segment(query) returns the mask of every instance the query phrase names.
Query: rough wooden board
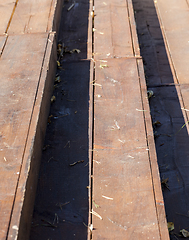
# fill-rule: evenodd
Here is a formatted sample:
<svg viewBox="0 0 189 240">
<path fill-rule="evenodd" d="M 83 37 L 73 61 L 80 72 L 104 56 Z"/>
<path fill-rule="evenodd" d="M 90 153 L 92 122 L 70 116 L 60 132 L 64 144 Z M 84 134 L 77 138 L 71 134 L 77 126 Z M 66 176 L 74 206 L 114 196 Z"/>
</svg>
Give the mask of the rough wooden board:
<svg viewBox="0 0 189 240">
<path fill-rule="evenodd" d="M 95 59 L 100 59 L 116 57 L 129 57 L 133 56 L 133 51 L 128 13 L 126 2 L 120 0 L 116 2 L 114 0 L 106 2 L 98 1 L 94 1 L 95 10 L 94 25 L 94 41 Z"/>
<path fill-rule="evenodd" d="M 1 161 L 0 172 L 0 199 L 1 203 L 0 208 L 0 214 L 1 216 L 0 221 L 1 225 L 0 238 L 3 239 L 6 237 L 8 228 L 17 186 L 20 175 L 21 166 L 23 161 L 23 155 L 25 150 L 25 146 L 28 136 L 28 132 L 37 91 L 42 64 L 46 47 L 48 34 L 44 33 L 45 34 L 34 34 L 13 36 L 9 36 L 5 50 L 3 52 L 0 63 L 1 73 L 0 107 L 1 114 L 0 129 L 0 135 L 1 139 L 0 146 L 0 157 Z"/>
<path fill-rule="evenodd" d="M 46 32 L 47 30 L 49 17 L 51 13 L 51 8 L 52 0 L 44 0 L 36 1 L 38 0 L 33 1 L 27 0 L 21 0 L 23 1 L 18 1 L 18 3 L 12 19 L 11 22 L 10 26 L 7 33 L 12 34 L 29 33 Z"/>
<path fill-rule="evenodd" d="M 31 223 L 31 218 L 33 214 L 33 208 L 35 197 L 36 188 L 38 179 L 38 174 L 40 163 L 41 152 L 46 129 L 46 125 L 49 112 L 50 100 L 54 83 L 54 79 L 56 68 L 56 42 L 55 35 L 53 32 L 49 37 L 42 70 L 34 106 L 28 137 L 26 145 L 26 149 L 24 153 L 22 167 L 15 198 L 14 206 L 12 214 L 8 239 L 22 239 L 24 240 L 29 238 Z M 18 231 L 14 226 L 18 226 L 19 232 Z"/>
<path fill-rule="evenodd" d="M 170 57 L 175 69 L 178 80 L 180 84 L 188 84 L 189 67 L 188 69 L 189 55 L 189 32 L 188 28 L 189 16 L 188 12 L 189 10 L 189 6 L 185 0 L 177 1 L 176 0 L 172 1 L 168 0 L 167 1 L 159 0 L 155 3 L 161 24 L 162 29 L 165 37 L 165 40 L 168 46 Z"/>
<path fill-rule="evenodd" d="M 96 68 L 96 83 L 103 86 L 95 86 L 95 105 L 94 110 L 95 114 L 94 135 L 94 170 L 93 178 L 94 182 L 93 195 L 94 202 L 101 207 L 96 209 L 93 205 L 93 210 L 100 214 L 104 220 L 100 220 L 97 216 L 92 215 L 92 220 L 95 230 L 93 233 L 93 239 L 160 239 L 159 229 L 155 203 L 154 194 L 146 137 L 143 112 L 137 67 L 135 59 L 116 59 L 107 61 L 107 67 L 100 68 L 101 62 L 98 62 Z M 101 196 L 103 196 L 113 199 L 108 199 Z"/>
<path fill-rule="evenodd" d="M 155 197 L 155 199 L 157 214 L 159 226 L 161 239 L 163 240 L 167 240 L 169 239 L 169 235 L 167 226 L 167 222 L 165 213 L 164 198 L 163 200 L 162 190 L 160 182 L 161 182 L 159 174 L 159 170 L 157 160 L 155 145 L 154 141 L 154 137 L 151 118 L 149 104 L 147 94 L 147 90 L 145 78 L 144 73 L 143 64 L 142 60 L 137 60 L 138 70 L 140 78 L 140 83 L 142 98 L 143 107 L 145 111 L 144 112 L 144 117 L 146 129 L 146 130 L 149 152 L 150 165 L 152 173 L 152 178 Z"/>
<path fill-rule="evenodd" d="M 88 34 L 87 49 L 87 58 L 90 59 L 94 56 L 92 56 L 93 50 L 93 38 L 92 34 L 93 22 L 93 18 L 92 14 L 93 10 L 93 4 L 92 0 L 90 0 L 89 3 L 90 4 L 89 7 L 89 13 L 88 28 Z"/>
<path fill-rule="evenodd" d="M 14 12 L 14 8 L 16 3 L 16 0 L 5 0 L 1 2 L 0 7 L 0 20 L 1 24 L 0 25 L 0 35 L 4 34 L 6 31 L 9 25 L 9 21 L 11 20 L 11 17 Z"/>
</svg>

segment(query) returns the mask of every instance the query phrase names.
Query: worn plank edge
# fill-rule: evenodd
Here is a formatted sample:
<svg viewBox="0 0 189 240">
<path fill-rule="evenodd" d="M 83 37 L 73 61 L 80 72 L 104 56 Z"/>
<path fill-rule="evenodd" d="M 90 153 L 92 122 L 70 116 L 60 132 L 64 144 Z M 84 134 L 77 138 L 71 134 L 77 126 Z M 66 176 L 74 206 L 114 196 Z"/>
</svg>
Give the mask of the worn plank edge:
<svg viewBox="0 0 189 240">
<path fill-rule="evenodd" d="M 89 0 L 89 8 L 88 23 L 88 33 L 87 48 L 87 59 L 92 59 L 93 55 L 93 30 L 92 32 L 93 26 L 93 20 L 92 11 L 94 14 L 93 7 L 93 1 L 91 0 Z"/>
<path fill-rule="evenodd" d="M 138 40 L 136 28 L 136 24 L 134 16 L 134 12 L 133 7 L 132 0 L 127 0 L 127 4 L 128 10 L 129 20 L 131 31 L 131 36 L 133 47 L 134 56 L 138 58 L 141 58 L 139 45 Z"/>
<path fill-rule="evenodd" d="M 144 73 L 143 64 L 142 60 L 137 60 L 137 64 L 139 76 L 139 80 L 141 89 L 141 94 L 144 113 L 144 121 L 146 129 L 147 141 L 148 146 L 149 150 L 149 159 L 151 170 L 153 187 L 154 191 L 154 195 L 156 208 L 158 222 L 159 224 L 159 228 L 160 236 L 162 240 L 166 240 L 170 239 L 167 226 L 167 222 L 165 212 L 164 202 L 162 193 L 161 184 L 158 165 L 157 160 L 156 150 L 155 147 L 153 131 L 149 105 L 147 94 L 147 91 L 145 78 Z"/>
<path fill-rule="evenodd" d="M 19 0 L 16 0 L 15 3 L 15 4 L 12 11 L 11 15 L 6 28 L 5 31 L 5 33 L 7 33 L 12 20 L 14 14 Z"/>
<path fill-rule="evenodd" d="M 92 207 L 92 180 L 93 180 L 91 176 L 92 176 L 93 160 L 93 138 L 94 120 L 94 87 L 92 83 L 94 79 L 94 68 L 95 64 L 93 60 L 91 60 L 90 63 L 90 74 L 89 93 L 89 126 L 88 130 L 89 146 L 88 159 L 89 157 L 89 185 L 88 194 L 89 200 L 88 198 L 89 204 L 88 223 L 88 233 L 87 240 L 89 240 L 91 239 L 91 235 L 92 233 L 89 227 L 92 222 L 92 217 L 90 211 L 91 213 Z"/>
<path fill-rule="evenodd" d="M 60 0 L 52 0 L 51 7 L 49 14 L 49 16 L 47 28 L 47 32 L 57 31 L 56 32 L 58 33 L 60 21 L 62 9 L 64 1 Z M 57 39 L 58 41 L 58 38 Z"/>
<path fill-rule="evenodd" d="M 184 86 L 189 85 L 185 83 L 183 84 L 180 83 L 179 80 L 177 73 L 176 68 L 174 64 L 170 49 L 168 40 L 166 34 L 165 27 L 164 29 L 161 15 L 161 12 L 158 5 L 158 4 L 159 3 L 154 1 L 154 4 L 158 18 L 160 25 L 162 34 L 164 41 L 166 51 L 169 63 L 169 67 L 170 66 L 176 88 L 178 94 L 179 100 L 181 107 L 181 109 L 185 109 L 185 103 L 184 98 L 182 92 L 182 88 L 181 90 L 180 86 Z M 189 115 L 187 111 L 186 110 L 182 110 L 183 116 L 186 124 L 189 120 Z M 189 125 L 187 124 L 186 125 L 186 127 L 189 134 Z"/>
<path fill-rule="evenodd" d="M 141 99 L 143 107 L 144 112 L 144 122 L 146 130 L 147 142 L 147 143 L 149 150 L 149 159 L 151 170 L 152 180 L 154 195 L 155 204 L 156 208 L 157 216 L 159 227 L 160 237 L 162 240 L 166 240 L 170 239 L 169 236 L 165 211 L 164 201 L 162 193 L 161 184 L 158 165 L 156 152 L 153 132 L 151 119 L 150 110 L 147 94 L 147 89 L 144 71 L 142 58 L 140 54 L 140 49 L 137 35 L 135 19 L 134 18 L 134 12 L 133 7 L 132 0 L 127 0 L 129 13 L 129 17 L 131 29 L 133 45 L 134 54 L 135 54 L 137 61 L 137 65 L 139 78 L 139 82 L 141 90 Z"/>
<path fill-rule="evenodd" d="M 24 152 L 20 175 L 17 187 L 13 209 L 8 233 L 7 234 L 7 239 L 18 239 L 25 240 L 29 239 L 30 229 L 37 185 L 38 179 L 38 175 L 40 164 L 40 158 L 42 150 L 43 143 L 45 135 L 47 122 L 50 106 L 50 98 L 52 94 L 53 88 L 54 78 L 56 70 L 56 50 L 55 33 L 50 33 L 47 40 L 47 44 L 46 51 L 44 57 L 44 61 L 41 69 L 41 73 L 34 106 L 29 129 L 27 141 L 25 147 L 25 152 Z"/>
<path fill-rule="evenodd" d="M 18 182 L 11 214 L 6 239 L 18 239 L 25 240 L 29 239 L 31 223 L 32 217 L 38 178 L 42 148 L 46 130 L 47 122 L 50 106 L 50 100 L 53 90 L 54 78 L 56 71 L 57 46 L 56 33 L 58 33 L 63 1 L 59 0 L 52 0 L 51 8 L 49 13 L 47 29 L 48 34 L 47 43 L 44 55 L 43 63 L 41 69 L 41 73 L 39 77 L 39 84 L 36 93 L 36 97 L 30 121 L 30 125 L 28 131 L 28 135 L 23 156 L 20 174 Z M 6 31 L 7 32 L 16 8 L 18 0 L 16 0 Z M 7 35 L 1 53 L 2 54 L 4 48 L 6 47 Z"/>
</svg>

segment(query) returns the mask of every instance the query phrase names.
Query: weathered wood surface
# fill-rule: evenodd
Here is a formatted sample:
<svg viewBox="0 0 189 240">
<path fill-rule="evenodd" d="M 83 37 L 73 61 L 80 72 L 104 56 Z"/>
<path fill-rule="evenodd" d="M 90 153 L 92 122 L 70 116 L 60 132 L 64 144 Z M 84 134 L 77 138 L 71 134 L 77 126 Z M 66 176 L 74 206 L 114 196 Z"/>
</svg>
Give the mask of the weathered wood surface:
<svg viewBox="0 0 189 240">
<path fill-rule="evenodd" d="M 127 0 L 128 5 L 128 9 L 129 19 L 131 29 L 132 41 L 133 49 L 135 57 L 140 57 L 138 58 L 142 57 L 140 55 L 140 50 L 139 46 L 137 33 L 136 26 L 135 18 L 134 13 L 132 0 Z"/>
<path fill-rule="evenodd" d="M 133 56 L 133 51 L 131 33 L 130 28 L 129 17 L 128 13 L 127 2 L 122 0 L 116 1 L 107 1 L 105 2 L 98 0 L 95 3 L 95 8 L 94 27 L 93 32 L 94 30 L 94 55 L 95 59 L 100 59 L 116 57 L 129 57 Z"/>
<path fill-rule="evenodd" d="M 93 177 L 94 183 L 93 194 L 93 198 L 96 204 L 100 206 L 97 210 L 93 204 L 93 210 L 99 213 L 103 220 L 93 215 L 93 223 L 96 230 L 93 234 L 93 239 L 160 239 L 158 220 L 156 213 L 151 167 L 150 167 L 143 112 L 136 59 L 116 59 L 107 61 L 108 68 L 103 68 L 99 67 L 103 64 L 99 61 L 96 67 L 96 83 L 102 86 L 95 86 L 95 105 L 94 110 L 95 114 L 94 135 L 94 172 Z"/>
<path fill-rule="evenodd" d="M 145 128 L 143 102 L 145 94 L 141 96 L 139 72 L 136 56 L 140 58 L 131 2 L 122 0 L 105 2 L 97 0 L 93 2 L 95 6 L 94 29 L 94 59 L 99 60 L 95 64 L 95 76 L 92 69 L 89 74 L 91 79 L 90 83 L 94 84 L 94 110 L 90 97 L 90 106 L 89 147 L 92 153 L 89 159 L 93 158 L 89 165 L 93 173 L 91 184 L 92 189 L 89 195 L 89 203 L 97 204 L 101 207 L 96 210 L 94 204 L 92 209 L 102 215 L 103 221 L 91 214 L 88 221 L 94 225 L 93 239 L 168 239 L 165 227 L 166 222 L 164 214 L 164 208 L 160 191 L 160 185 L 153 142 L 149 153 L 146 137 L 148 135 Z M 57 30 L 62 1 L 33 1 L 19 0 L 18 4 L 5 2 L 6 14 L 7 21 L 3 26 L 2 35 L 6 30 L 9 35 L 6 43 L 6 36 L 1 37 L 0 45 L 2 54 L 0 61 L 1 75 L 0 106 L 1 115 L 0 130 L 0 154 L 1 158 L 0 175 L 0 220 L 1 226 L 0 239 L 28 239 L 32 209 L 35 194 L 41 149 L 44 136 L 55 67 L 56 49 L 53 44 L 56 40 L 54 34 L 50 35 L 47 33 L 53 30 Z M 92 58 L 92 16 L 85 30 L 91 30 L 82 40 L 78 38 L 79 48 L 84 49 L 78 59 Z M 69 25 L 65 31 L 72 32 L 69 39 L 70 48 L 75 48 L 72 40 L 76 26 Z M 92 117 L 94 111 L 94 149 L 92 149 Z M 69 13 L 70 18 L 74 16 L 79 3 L 76 3 L 73 9 Z M 87 10 L 92 11 L 91 1 L 89 4 L 80 3 Z M 80 21 L 77 28 L 81 30 L 84 22 Z M 153 155 L 153 164 L 149 158 L 149 154 Z M 87 12 L 85 20 L 89 17 Z M 160 202 L 161 207 L 156 206 Z M 153 175 L 156 179 L 154 184 Z M 72 60 L 70 55 L 68 61 Z M 90 88 L 90 94 L 93 95 Z"/>
<path fill-rule="evenodd" d="M 35 193 L 37 182 L 37 177 L 40 164 L 40 157 L 47 121 L 56 65 L 56 33 L 46 33 L 53 30 L 58 30 L 58 22 L 62 1 L 31 1 L 6 1 L 1 6 L 1 35 L 7 31 L 6 35 L 0 37 L 0 45 L 1 55 L 0 64 L 1 72 L 0 109 L 1 113 L 0 128 L 0 154 L 1 158 L 0 175 L 0 220 L 1 226 L 0 235 L 0 239 L 21 239 L 25 240 L 29 237 L 33 205 L 35 198 Z"/>
<path fill-rule="evenodd" d="M 28 132 L 29 128 L 39 82 L 43 60 L 47 42 L 48 34 L 41 34 L 37 35 L 26 35 L 10 36 L 5 49 L 1 57 L 0 63 L 1 73 L 0 109 L 1 113 L 1 122 L 0 126 L 1 130 L 0 155 L 1 162 L 0 171 L 0 184 L 1 202 L 0 207 L 1 219 L 0 217 L 1 225 L 0 238 L 4 239 L 7 233 L 4 229 L 8 230 L 9 223 L 12 210 L 14 204 L 14 200 L 18 182 L 23 161 L 23 157 L 28 136 Z"/>
<path fill-rule="evenodd" d="M 188 95 L 189 89 L 189 82 L 188 78 L 189 72 L 188 64 L 189 60 L 189 32 L 188 28 L 189 16 L 189 8 L 188 1 L 182 1 L 184 0 L 178 2 L 174 0 L 173 2 L 167 1 L 163 1 L 159 0 L 155 5 L 156 6 L 157 12 L 165 41 L 170 64 L 174 79 L 175 84 L 180 84 L 177 88 L 178 94 L 179 96 L 181 93 L 180 102 L 182 107 L 183 115 L 185 118 L 186 123 L 189 116 L 188 112 L 189 106 L 189 99 Z"/>
<path fill-rule="evenodd" d="M 56 31 L 54 32 L 59 32 L 60 22 L 62 10 L 63 5 L 64 1 L 62 0 L 52 0 L 48 18 L 47 32 Z"/>
<path fill-rule="evenodd" d="M 95 70 L 94 113 L 94 138 L 93 161 L 93 184 L 92 195 L 93 199 L 92 214 L 92 222 L 95 229 L 92 235 L 94 239 L 169 239 L 165 214 L 164 204 L 161 190 L 161 186 L 154 143 L 152 126 L 148 104 L 142 60 L 137 60 L 140 56 L 140 52 L 137 38 L 133 12 L 132 1 L 113 1 L 106 2 L 94 1 L 95 10 L 94 27 L 94 57 L 96 61 Z M 96 217 L 93 211 L 97 212 L 100 215 Z M 125 13 L 125 15 L 119 18 L 120 13 Z M 117 15 L 118 8 L 120 12 Z M 99 204 L 99 208 L 95 207 Z"/>
<path fill-rule="evenodd" d="M 31 224 L 31 220 L 33 213 L 33 208 L 35 197 L 36 188 L 38 179 L 38 174 L 40 165 L 41 151 L 42 148 L 46 130 L 46 124 L 49 112 L 50 104 L 49 98 L 51 98 L 52 94 L 54 79 L 54 74 L 56 70 L 56 42 L 55 33 L 53 33 L 49 36 L 45 52 L 45 58 L 42 64 L 42 66 L 34 103 L 32 113 L 27 139 L 25 146 L 25 151 L 23 157 L 22 164 L 22 168 L 18 185 L 10 224 L 10 228 L 9 232 L 8 239 L 14 239 L 18 236 L 18 239 L 27 239 L 29 235 L 30 231 Z M 15 225 L 20 227 L 19 232 L 15 229 Z"/>
<path fill-rule="evenodd" d="M 144 120 L 146 131 L 147 139 L 147 143 L 149 150 L 149 155 L 150 165 L 152 176 L 153 188 L 154 190 L 155 202 L 157 214 L 161 239 L 169 239 L 169 235 L 167 229 L 167 223 L 165 213 L 165 209 L 163 197 L 162 193 L 162 189 L 160 183 L 159 168 L 158 166 L 156 152 L 154 138 L 152 123 L 149 105 L 147 94 L 147 89 L 142 59 L 141 60 L 137 60 L 138 69 L 140 86 L 141 90 L 142 101 L 144 112 Z"/>
<path fill-rule="evenodd" d="M 18 3 L 14 13 L 13 16 L 8 32 L 10 34 L 30 33 L 45 32 L 47 31 L 48 22 L 51 9 L 52 0 L 39 0 L 41 1 L 35 0 L 36 1 L 20 0 L 22 1 L 18 1 Z"/>
<path fill-rule="evenodd" d="M 0 23 L 1 21 L 0 28 L 0 35 L 4 34 L 7 30 L 9 26 L 12 16 L 13 15 L 16 4 L 17 1 L 15 0 L 3 0 L 5 1 L 1 1 L 0 6 Z"/>
</svg>

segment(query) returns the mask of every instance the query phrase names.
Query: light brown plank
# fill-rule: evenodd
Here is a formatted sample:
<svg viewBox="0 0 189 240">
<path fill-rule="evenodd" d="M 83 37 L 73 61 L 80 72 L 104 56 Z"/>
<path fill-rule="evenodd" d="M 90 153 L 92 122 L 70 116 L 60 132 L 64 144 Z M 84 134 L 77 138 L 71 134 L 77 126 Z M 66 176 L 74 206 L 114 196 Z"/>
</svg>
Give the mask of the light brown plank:
<svg viewBox="0 0 189 240">
<path fill-rule="evenodd" d="M 138 40 L 136 28 L 136 24 L 135 20 L 133 7 L 132 0 L 127 0 L 128 6 L 129 21 L 130 23 L 131 29 L 132 39 L 133 45 L 133 49 L 135 57 L 140 57 L 140 50 Z"/>
<path fill-rule="evenodd" d="M 146 129 L 147 138 L 149 151 L 149 155 L 150 165 L 152 173 L 153 186 L 154 190 L 156 207 L 159 226 L 161 239 L 164 240 L 170 240 L 167 226 L 167 222 L 165 212 L 164 200 L 163 198 L 160 178 L 159 173 L 159 169 L 157 161 L 156 151 L 155 147 L 153 131 L 151 117 L 148 99 L 147 94 L 147 90 L 145 78 L 144 73 L 143 63 L 142 60 L 137 60 L 138 69 L 140 78 L 140 83 L 142 99 L 143 107 L 145 111 L 144 112 L 144 117 Z"/>
<path fill-rule="evenodd" d="M 36 190 L 38 179 L 38 175 L 40 164 L 41 151 L 43 146 L 43 142 L 45 134 L 46 129 L 46 125 L 49 112 L 50 102 L 50 96 L 51 98 L 54 82 L 54 78 L 56 70 L 56 43 L 55 34 L 51 33 L 48 39 L 47 48 L 45 53 L 45 57 L 43 65 L 40 79 L 31 120 L 31 123 L 29 127 L 29 131 L 24 154 L 23 159 L 20 176 L 16 193 L 14 205 L 12 214 L 11 218 L 10 229 L 8 235 L 8 239 L 16 239 L 16 238 L 25 240 L 29 238 L 30 229 Z M 18 226 L 19 230 L 15 229 L 14 226 Z"/>
<path fill-rule="evenodd" d="M 93 22 L 93 13 L 92 15 L 93 9 L 93 1 L 91 0 L 89 0 L 89 8 L 88 23 L 88 30 L 87 45 L 87 58 L 90 59 L 94 56 L 92 56 L 93 52 L 93 48 L 92 50 L 93 46 L 92 32 Z"/>
<path fill-rule="evenodd" d="M 1 113 L 0 130 L 0 163 L 1 161 L 0 170 L 0 220 L 1 226 L 0 235 L 0 239 L 5 239 L 7 234 L 10 219 L 16 192 L 18 181 L 21 175 L 21 167 L 23 162 L 23 158 L 28 137 L 28 132 L 38 87 L 40 74 L 47 42 L 48 34 L 31 34 L 27 35 L 9 36 L 6 47 L 3 52 L 0 63 L 1 73 L 0 108 Z M 18 226 L 17 225 L 12 227 L 16 230 Z"/>
<path fill-rule="evenodd" d="M 18 1 L 18 3 L 14 14 L 9 28 L 8 31 L 9 34 L 31 33 L 44 32 L 48 31 L 47 30 L 49 17 L 52 13 L 53 9 L 51 9 L 52 5 L 52 0 L 39 0 L 41 1 L 36 0 L 32 1 L 28 0 L 21 0 L 23 1 Z"/>
<path fill-rule="evenodd" d="M 155 4 L 159 17 L 159 18 L 166 42 L 168 46 L 170 57 L 171 64 L 173 63 L 176 73 L 177 79 L 180 84 L 188 84 L 189 67 L 188 69 L 189 55 L 189 32 L 188 28 L 189 16 L 189 6 L 185 0 L 178 1 L 174 0 L 173 1 L 167 0 L 168 1 L 158 0 Z"/>
<path fill-rule="evenodd" d="M 128 57 L 133 56 L 133 52 L 131 36 L 127 6 L 126 1 L 119 0 L 118 2 L 113 0 L 104 2 L 103 1 L 95 0 L 95 7 L 94 30 L 94 41 L 95 59 L 100 59 L 116 57 Z"/>
<path fill-rule="evenodd" d="M 95 62 L 91 61 L 90 66 L 91 67 L 90 72 L 90 77 L 89 94 L 89 125 L 88 129 L 89 143 L 89 151 L 88 155 L 89 159 L 89 187 L 88 191 L 89 201 L 89 211 L 88 220 L 88 224 L 90 224 L 92 223 L 91 216 L 91 206 L 92 198 L 93 198 L 91 189 L 92 187 L 92 178 L 91 180 L 92 171 L 91 173 L 93 162 L 93 152 L 91 151 L 93 148 L 93 111 L 93 86 L 92 81 L 93 83 L 93 77 L 94 63 Z M 88 233 L 87 240 L 90 240 L 91 238 L 91 231 L 92 230 L 88 229 Z"/>
<path fill-rule="evenodd" d="M 95 105 L 94 110 L 95 114 L 94 135 L 94 172 L 93 179 L 94 183 L 93 194 L 93 200 L 101 207 L 96 209 L 93 204 L 93 210 L 100 214 L 103 219 L 101 220 L 97 217 L 93 215 L 92 220 L 95 230 L 93 233 L 93 239 L 160 239 L 159 229 L 155 203 L 153 186 L 147 145 L 141 96 L 137 66 L 135 59 L 114 59 L 107 62 L 107 67 L 102 68 L 102 62 L 98 62 L 96 68 L 96 83 L 102 86 L 95 86 Z M 109 197 L 110 199 L 104 198 Z"/>
<path fill-rule="evenodd" d="M 1 1 L 0 6 L 0 35 L 4 34 L 6 31 L 8 27 L 9 23 L 9 22 L 11 19 L 12 14 L 14 13 L 14 9 L 16 2 L 16 0 L 3 0 L 5 1 Z"/>
</svg>

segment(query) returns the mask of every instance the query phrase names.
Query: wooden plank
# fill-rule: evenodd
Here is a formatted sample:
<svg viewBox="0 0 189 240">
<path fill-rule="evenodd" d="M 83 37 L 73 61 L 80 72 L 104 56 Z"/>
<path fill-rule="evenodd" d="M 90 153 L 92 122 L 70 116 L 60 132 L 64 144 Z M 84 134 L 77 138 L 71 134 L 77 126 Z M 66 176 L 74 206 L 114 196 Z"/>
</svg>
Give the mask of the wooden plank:
<svg viewBox="0 0 189 240">
<path fill-rule="evenodd" d="M 143 111 L 137 66 L 135 59 L 114 59 L 107 62 L 107 67 L 103 68 L 100 61 L 96 64 L 96 83 L 100 85 L 95 87 L 95 106 L 94 110 L 95 114 L 94 133 L 94 157 L 93 178 L 94 182 L 93 195 L 93 200 L 101 207 L 96 209 L 93 204 L 93 210 L 100 214 L 103 220 L 93 215 L 92 220 L 95 230 L 93 233 L 93 239 L 160 239 L 160 235 L 155 203 L 153 185 L 150 166 L 144 121 Z"/>
<path fill-rule="evenodd" d="M 88 225 L 89 227 L 91 223 L 92 224 L 91 212 L 92 208 L 92 202 L 93 198 L 92 191 L 92 179 L 91 177 L 93 173 L 92 171 L 93 165 L 93 150 L 92 152 L 93 146 L 93 125 L 94 117 L 93 112 L 94 108 L 93 107 L 94 101 L 93 92 L 94 88 L 92 82 L 93 84 L 94 70 L 94 63 L 92 60 L 91 62 L 90 76 L 89 93 L 89 125 L 88 129 L 89 147 L 89 151 L 88 155 L 89 161 L 89 189 L 88 193 L 89 199 L 89 206 L 88 221 Z M 91 231 L 88 227 L 88 231 L 87 240 L 90 240 L 91 238 Z"/>
<path fill-rule="evenodd" d="M 49 114 L 50 100 L 54 84 L 54 78 L 56 70 L 56 43 L 55 34 L 51 33 L 48 39 L 47 49 L 46 49 L 44 62 L 38 88 L 33 111 L 27 140 L 24 154 L 23 159 L 22 166 L 14 203 L 14 206 L 11 219 L 10 228 L 8 235 L 8 239 L 29 239 L 32 215 L 33 215 L 33 207 L 35 198 L 36 188 L 38 180 L 38 175 L 40 164 L 41 151 L 43 146 L 43 142 L 46 130 L 47 119 Z M 18 225 L 18 230 L 14 227 Z"/>
<path fill-rule="evenodd" d="M 80 50 L 79 54 L 68 54 L 70 53 L 64 54 L 64 61 L 74 61 L 82 59 L 91 59 L 92 57 L 92 14 L 91 16 L 92 8 L 92 0 L 84 2 L 85 1 L 78 2 L 75 4 L 73 8 L 69 11 L 68 10 L 72 3 L 68 2 L 70 1 L 65 2 L 62 13 L 62 23 L 60 29 L 60 33 L 59 35 L 60 39 L 66 48 L 66 50 L 78 49 Z"/>
<path fill-rule="evenodd" d="M 0 28 L 0 35 L 4 34 L 6 32 L 9 25 L 9 23 L 14 12 L 15 5 L 17 1 L 15 0 L 5 0 L 1 2 L 0 7 L 0 23 L 1 21 Z"/>
<path fill-rule="evenodd" d="M 94 41 L 95 59 L 100 59 L 116 57 L 129 57 L 133 56 L 133 51 L 131 35 L 130 28 L 128 12 L 126 1 L 119 0 L 118 2 L 113 0 L 106 2 L 95 0 L 95 7 L 94 30 Z"/>
<path fill-rule="evenodd" d="M 0 217 L 1 228 L 0 233 L 0 239 L 4 239 L 6 238 L 14 202 L 18 181 L 21 176 L 21 165 L 22 167 L 24 153 L 26 149 L 26 144 L 28 137 L 28 132 L 29 128 L 39 82 L 44 55 L 47 43 L 48 34 L 44 33 L 45 34 L 35 34 L 11 36 L 8 39 L 6 47 L 2 55 L 0 63 L 1 73 L 0 107 L 1 114 L 0 129 L 0 135 L 1 139 L 0 146 L 0 159 L 1 163 L 0 170 Z M 13 227 L 16 231 L 18 227 L 17 225 Z"/>
<path fill-rule="evenodd" d="M 135 57 L 140 57 L 138 58 L 142 57 L 140 55 L 140 50 L 138 40 L 136 28 L 136 24 L 135 19 L 133 7 L 132 0 L 127 0 L 128 6 L 129 21 L 130 23 L 131 29 L 132 39 L 133 45 L 133 49 Z"/>
<path fill-rule="evenodd" d="M 168 1 L 158 0 L 155 4 L 159 17 L 159 18 L 166 42 L 168 46 L 170 57 L 171 64 L 173 63 L 176 73 L 177 77 L 177 81 L 182 84 L 188 84 L 189 67 L 188 69 L 189 55 L 189 32 L 188 28 L 189 16 L 189 11 L 188 13 L 189 8 L 187 2 L 184 0 L 179 1 L 173 0 L 174 1 L 166 0 Z"/>
<path fill-rule="evenodd" d="M 11 22 L 8 32 L 10 34 L 31 33 L 44 32 L 48 31 L 47 30 L 49 17 L 51 13 L 52 0 L 44 0 L 36 1 L 38 0 L 33 1 L 27 0 L 21 0 L 23 1 L 18 1 L 18 3 Z"/>
<path fill-rule="evenodd" d="M 48 19 L 47 32 L 56 31 L 58 34 L 59 30 L 60 22 L 62 10 L 62 8 L 64 1 L 58 0 L 52 0 L 51 5 L 51 6 Z"/>
<path fill-rule="evenodd" d="M 189 117 L 188 113 L 189 105 L 188 90 L 189 92 L 188 83 L 189 85 L 188 76 L 189 72 L 187 62 L 189 61 L 188 50 L 188 46 L 189 32 L 187 29 L 189 18 L 188 9 L 189 7 L 188 2 L 184 1 L 176 2 L 178 1 L 173 1 L 171 5 L 169 1 L 163 2 L 164 1 L 159 1 L 155 4 L 163 34 L 166 46 L 167 53 L 169 58 L 170 65 L 173 76 L 174 82 L 180 85 L 176 87 L 178 94 L 179 100 L 183 114 L 183 116 L 185 123 L 188 121 Z M 188 126 L 186 126 L 188 133 L 189 131 Z"/>
<path fill-rule="evenodd" d="M 93 36 L 92 31 L 94 18 L 93 11 L 94 13 L 93 6 L 93 1 L 91 0 L 89 2 L 89 10 L 88 25 L 88 30 L 87 45 L 87 57 L 88 59 L 92 59 L 93 55 Z"/>
<path fill-rule="evenodd" d="M 151 166 L 152 176 L 153 186 L 154 190 L 156 207 L 158 220 L 160 232 L 160 235 L 162 240 L 166 240 L 170 239 L 167 226 L 167 222 L 165 213 L 164 198 L 163 200 L 162 190 L 160 182 L 159 170 L 157 160 L 156 151 L 155 147 L 153 130 L 152 125 L 151 117 L 148 99 L 147 95 L 147 91 L 146 82 L 144 74 L 143 64 L 142 60 L 137 60 L 138 69 L 140 78 L 140 84 L 141 88 L 142 100 L 144 111 L 144 115 L 146 130 L 148 144 L 149 152 L 150 168 Z"/>
</svg>

